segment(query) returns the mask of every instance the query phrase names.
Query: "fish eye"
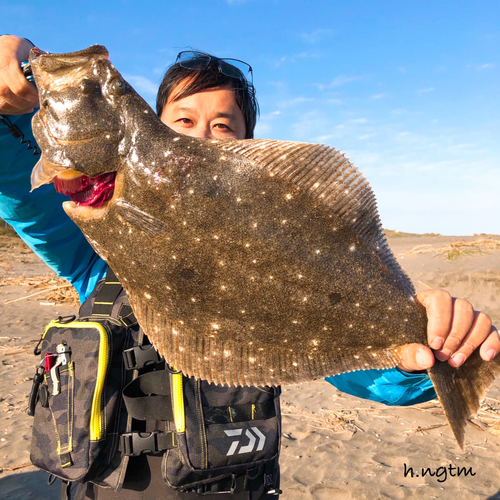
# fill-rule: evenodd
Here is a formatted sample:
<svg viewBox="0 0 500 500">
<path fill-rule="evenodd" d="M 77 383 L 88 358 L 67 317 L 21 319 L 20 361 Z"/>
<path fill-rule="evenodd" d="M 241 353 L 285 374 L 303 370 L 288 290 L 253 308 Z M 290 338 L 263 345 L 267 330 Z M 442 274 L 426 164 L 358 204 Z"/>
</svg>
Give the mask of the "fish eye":
<svg viewBox="0 0 500 500">
<path fill-rule="evenodd" d="M 95 92 L 96 88 L 95 84 L 90 81 L 91 80 L 85 79 L 78 84 L 78 88 L 82 93 L 86 94 L 90 94 L 94 92 Z"/>
<path fill-rule="evenodd" d="M 124 94 L 126 89 L 126 85 L 124 81 L 119 79 L 115 79 L 111 84 L 111 91 L 115 94 L 120 95 Z"/>
</svg>

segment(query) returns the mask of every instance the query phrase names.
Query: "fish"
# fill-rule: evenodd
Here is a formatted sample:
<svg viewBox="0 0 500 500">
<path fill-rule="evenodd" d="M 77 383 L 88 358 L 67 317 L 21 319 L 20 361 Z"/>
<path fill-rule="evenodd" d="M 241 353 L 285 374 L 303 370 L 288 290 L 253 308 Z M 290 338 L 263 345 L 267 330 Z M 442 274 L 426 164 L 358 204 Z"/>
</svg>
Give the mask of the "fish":
<svg viewBox="0 0 500 500">
<path fill-rule="evenodd" d="M 394 368 L 399 363 L 401 346 L 412 343 L 427 344 L 425 308 L 416 300 L 414 287 L 391 251 L 382 228 L 373 191 L 365 178 L 342 152 L 324 145 L 268 140 L 201 139 L 185 136 L 167 128 L 112 64 L 106 47 L 95 45 L 81 51 L 63 54 L 31 53 L 30 62 L 40 96 L 41 107 L 33 119 L 33 131 L 43 154 L 32 174 L 32 188 L 51 182 L 72 198 L 62 206 L 100 256 L 109 264 L 127 292 L 133 312 L 153 345 L 169 364 L 185 374 L 219 384 L 238 386 L 288 384 L 358 370 Z M 439 361 L 428 371 L 457 442 L 463 450 L 465 425 L 500 370 L 498 359 L 485 363 L 476 351 L 459 369 Z"/>
</svg>

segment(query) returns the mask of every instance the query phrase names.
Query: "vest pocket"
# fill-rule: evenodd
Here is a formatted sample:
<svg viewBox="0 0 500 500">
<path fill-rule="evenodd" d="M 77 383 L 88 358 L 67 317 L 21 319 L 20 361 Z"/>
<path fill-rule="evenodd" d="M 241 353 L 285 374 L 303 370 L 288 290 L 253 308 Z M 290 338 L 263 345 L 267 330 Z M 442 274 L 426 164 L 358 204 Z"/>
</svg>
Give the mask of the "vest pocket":
<svg viewBox="0 0 500 500">
<path fill-rule="evenodd" d="M 58 377 L 59 379 L 59 393 L 55 395 L 49 396 L 47 401 L 54 428 L 54 432 L 57 440 L 57 453 L 61 458 L 61 467 L 65 468 L 73 465 L 70 454 L 73 450 L 74 403 L 74 363 L 71 362 L 59 369 Z M 54 383 L 51 377 L 44 376 L 47 386 L 49 395 L 54 394 Z"/>
</svg>

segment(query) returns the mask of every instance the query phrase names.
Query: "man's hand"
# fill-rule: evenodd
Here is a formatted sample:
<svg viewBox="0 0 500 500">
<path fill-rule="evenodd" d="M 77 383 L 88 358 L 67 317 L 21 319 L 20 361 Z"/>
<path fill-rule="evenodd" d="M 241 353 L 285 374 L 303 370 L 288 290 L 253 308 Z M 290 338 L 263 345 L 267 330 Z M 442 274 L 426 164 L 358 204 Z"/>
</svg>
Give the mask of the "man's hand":
<svg viewBox="0 0 500 500">
<path fill-rule="evenodd" d="M 24 39 L 16 36 L 6 35 L 0 37 L 0 113 L 4 114 L 19 115 L 33 111 L 34 108 L 39 106 L 37 89 L 25 78 L 20 66 L 21 62 L 27 61 L 32 47 L 31 43 Z"/>
<path fill-rule="evenodd" d="M 434 365 L 435 357 L 441 361 L 448 361 L 451 366 L 456 367 L 461 366 L 474 350 L 478 348 L 481 358 L 486 361 L 493 359 L 500 351 L 500 340 L 498 332 L 488 315 L 474 310 L 471 304 L 465 300 L 451 297 L 449 293 L 443 290 L 429 290 L 417 294 L 416 298 L 426 308 L 428 320 L 427 332 L 429 345 L 434 351 L 421 344 L 410 344 L 401 348 L 401 361 L 398 367 L 403 370 L 410 372 L 428 369 Z"/>
</svg>

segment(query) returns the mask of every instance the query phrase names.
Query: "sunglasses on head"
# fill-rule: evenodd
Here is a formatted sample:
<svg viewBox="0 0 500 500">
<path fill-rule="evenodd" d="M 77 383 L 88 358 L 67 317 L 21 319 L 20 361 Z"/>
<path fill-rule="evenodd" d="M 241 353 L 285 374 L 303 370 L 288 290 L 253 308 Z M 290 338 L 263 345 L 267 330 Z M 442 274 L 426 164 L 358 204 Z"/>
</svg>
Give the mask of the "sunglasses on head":
<svg viewBox="0 0 500 500">
<path fill-rule="evenodd" d="M 202 71 L 207 69 L 213 61 L 214 63 L 218 63 L 219 71 L 225 75 L 236 79 L 246 81 L 253 85 L 253 71 L 251 66 L 243 61 L 237 59 L 227 58 L 219 58 L 205 53 L 194 51 L 182 51 L 177 55 L 176 64 L 178 64 L 185 69 Z"/>
</svg>

